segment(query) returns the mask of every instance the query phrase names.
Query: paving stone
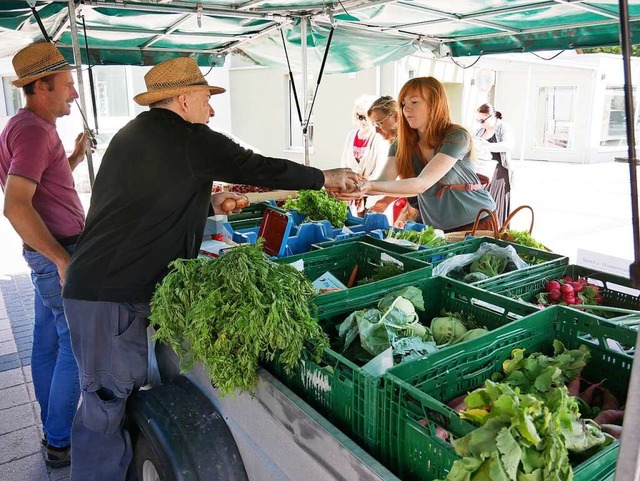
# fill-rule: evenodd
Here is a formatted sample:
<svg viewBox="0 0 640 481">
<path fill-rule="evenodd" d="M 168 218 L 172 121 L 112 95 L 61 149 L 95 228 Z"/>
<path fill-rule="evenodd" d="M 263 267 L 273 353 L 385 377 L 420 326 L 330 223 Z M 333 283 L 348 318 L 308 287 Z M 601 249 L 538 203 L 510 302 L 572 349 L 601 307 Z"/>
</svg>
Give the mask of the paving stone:
<svg viewBox="0 0 640 481">
<path fill-rule="evenodd" d="M 0 356 L 3 356 L 7 354 L 16 353 L 17 351 L 17 347 L 13 339 L 10 339 L 12 340 L 1 342 L 0 343 Z"/>
<path fill-rule="evenodd" d="M 0 435 L 13 432 L 31 426 L 39 425 L 41 423 L 34 413 L 33 403 L 28 403 L 5 409 L 0 411 Z M 36 418 L 39 421 L 36 423 Z"/>
<path fill-rule="evenodd" d="M 66 468 L 61 468 L 53 470 L 50 470 L 50 481 L 68 481 L 70 478 L 70 467 L 64 467 Z"/>
<path fill-rule="evenodd" d="M 24 384 L 7 388 L 0 390 L 0 410 L 9 408 L 30 402 L 29 396 L 27 388 Z"/>
<path fill-rule="evenodd" d="M 0 464 L 34 454 L 39 454 L 43 451 L 40 441 L 41 437 L 38 428 L 31 426 L 8 433 L 0 436 Z"/>
<path fill-rule="evenodd" d="M 30 359 L 32 350 L 30 348 L 28 349 L 19 351 L 18 354 L 19 357 L 22 362 L 27 359 Z"/>
<path fill-rule="evenodd" d="M 14 369 L 3 372 L 0 372 L 0 389 L 21 385 L 25 383 L 25 377 L 23 373 L 22 369 Z"/>
<path fill-rule="evenodd" d="M 35 402 L 36 400 L 34 387 L 33 382 L 30 382 L 26 384 L 26 385 L 30 402 Z"/>
<path fill-rule="evenodd" d="M 22 369 L 24 377 L 26 382 L 33 382 L 32 373 L 31 369 L 29 366 L 28 368 L 24 368 Z"/>
<path fill-rule="evenodd" d="M 17 327 L 13 329 L 14 335 L 20 333 L 28 333 L 30 336 L 33 330 L 33 326 L 31 325 L 23 325 L 21 326 L 17 326 Z"/>
<path fill-rule="evenodd" d="M 2 318 L 4 319 L 0 319 L 0 328 L 1 330 L 10 329 L 11 327 L 10 322 L 8 318 Z"/>
<path fill-rule="evenodd" d="M 3 329 L 5 330 L 0 330 L 0 342 L 3 342 L 8 341 L 14 339 L 13 333 L 11 329 Z"/>
<path fill-rule="evenodd" d="M 18 368 L 22 365 L 24 365 L 24 360 L 21 364 L 16 352 L 16 354 L 12 354 L 0 357 L 0 372 L 2 372 Z"/>
<path fill-rule="evenodd" d="M 50 479 L 45 466 L 43 455 L 39 453 L 15 460 L 3 465 L 0 465 L 3 473 L 2 477 L 3 481 L 49 481 Z"/>
</svg>

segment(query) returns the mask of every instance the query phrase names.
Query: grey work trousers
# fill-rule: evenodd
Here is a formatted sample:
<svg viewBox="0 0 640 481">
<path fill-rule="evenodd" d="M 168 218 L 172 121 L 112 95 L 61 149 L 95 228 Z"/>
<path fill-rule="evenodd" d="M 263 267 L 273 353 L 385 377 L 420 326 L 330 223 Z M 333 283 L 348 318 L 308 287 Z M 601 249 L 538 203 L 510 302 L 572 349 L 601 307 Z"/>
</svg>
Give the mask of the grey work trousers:
<svg viewBox="0 0 640 481">
<path fill-rule="evenodd" d="M 64 299 L 64 307 L 69 326 L 73 351 L 78 364 L 82 394 L 81 404 L 73 422 L 71 443 L 72 449 L 71 481 L 123 481 L 127 479 L 127 472 L 133 456 L 131 439 L 124 425 L 126 403 L 129 395 L 144 384 L 147 373 L 147 332 L 149 303 L 132 304 Z"/>
</svg>

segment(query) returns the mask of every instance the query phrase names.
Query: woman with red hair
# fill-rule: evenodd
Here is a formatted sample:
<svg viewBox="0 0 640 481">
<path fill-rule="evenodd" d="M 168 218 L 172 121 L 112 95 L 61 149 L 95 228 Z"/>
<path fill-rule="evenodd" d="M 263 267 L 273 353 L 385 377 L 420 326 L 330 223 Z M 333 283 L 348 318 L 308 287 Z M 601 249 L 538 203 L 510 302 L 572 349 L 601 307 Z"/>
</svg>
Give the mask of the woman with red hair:
<svg viewBox="0 0 640 481">
<path fill-rule="evenodd" d="M 400 197 L 417 196 L 423 223 L 448 232 L 469 229 L 480 209 L 495 210 L 495 202 L 474 171 L 471 155 L 472 147 L 472 137 L 462 126 L 452 123 L 446 93 L 441 83 L 433 77 L 420 77 L 409 80 L 402 88 L 397 99 L 403 114 L 399 117 L 398 139 L 391 145 L 388 158 L 381 175 L 375 180 L 363 182 L 356 194 L 343 194 L 341 198 L 366 195 L 383 195 Z M 482 227 L 486 224 L 485 217 Z"/>
</svg>

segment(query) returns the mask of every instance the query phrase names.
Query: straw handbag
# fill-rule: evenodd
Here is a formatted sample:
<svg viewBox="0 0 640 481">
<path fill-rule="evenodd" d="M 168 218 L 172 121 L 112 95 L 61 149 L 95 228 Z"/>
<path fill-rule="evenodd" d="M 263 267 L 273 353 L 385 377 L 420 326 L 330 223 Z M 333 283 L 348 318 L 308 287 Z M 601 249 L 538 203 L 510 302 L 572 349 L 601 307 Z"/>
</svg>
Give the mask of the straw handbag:
<svg viewBox="0 0 640 481">
<path fill-rule="evenodd" d="M 476 217 L 473 225 L 471 231 L 456 231 L 445 234 L 445 237 L 448 242 L 457 242 L 463 240 L 468 236 L 479 237 L 485 236 L 508 241 L 512 241 L 514 239 L 507 233 L 509 224 L 517 213 L 524 209 L 528 209 L 531 213 L 531 222 L 528 233 L 532 233 L 534 222 L 534 213 L 532 208 L 527 205 L 522 205 L 512 211 L 505 221 L 505 222 L 500 228 L 495 213 L 486 208 L 480 209 Z M 491 230 L 479 230 L 478 226 L 481 220 L 482 214 L 487 214 L 489 222 L 492 228 Z"/>
</svg>

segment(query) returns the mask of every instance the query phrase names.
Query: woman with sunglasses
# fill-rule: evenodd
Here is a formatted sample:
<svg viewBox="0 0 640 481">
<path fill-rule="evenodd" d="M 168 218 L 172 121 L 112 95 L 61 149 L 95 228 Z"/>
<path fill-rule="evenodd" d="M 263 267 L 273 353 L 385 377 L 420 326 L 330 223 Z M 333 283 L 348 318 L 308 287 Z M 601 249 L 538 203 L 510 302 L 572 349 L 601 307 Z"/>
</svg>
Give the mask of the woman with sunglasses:
<svg viewBox="0 0 640 481">
<path fill-rule="evenodd" d="M 367 116 L 368 109 L 375 100 L 374 96 L 364 95 L 355 100 L 352 118 L 357 128 L 348 133 L 342 155 L 341 166 L 349 168 L 366 178 L 375 178 L 379 175 L 386 160 L 389 144 L 382 136 L 377 134 L 376 130 L 370 122 Z M 349 204 L 353 214 L 362 216 L 381 198 L 377 196 L 368 198 L 352 199 Z"/>
<path fill-rule="evenodd" d="M 496 203 L 496 216 L 501 225 L 505 222 L 510 212 L 510 197 L 512 173 L 511 166 L 511 151 L 514 147 L 515 142 L 511 128 L 502 119 L 502 114 L 489 103 L 484 103 L 476 110 L 476 120 L 480 126 L 476 132 L 475 137 L 490 152 L 492 160 L 497 161 L 497 165 L 489 185 L 489 190 Z"/>
<path fill-rule="evenodd" d="M 474 170 L 471 159 L 472 137 L 466 129 L 452 122 L 445 90 L 441 83 L 433 77 L 418 77 L 410 80 L 402 87 L 398 99 L 402 112 L 399 121 L 398 137 L 389 150 L 389 156 L 380 177 L 373 181 L 364 181 L 359 185 L 360 193 L 338 195 L 342 198 L 352 198 L 361 195 L 385 195 L 399 197 L 417 196 L 421 215 L 424 223 L 448 232 L 469 229 L 479 211 L 484 208 L 494 211 L 495 202 L 484 188 Z M 481 223 L 482 229 L 487 223 L 486 216 Z"/>
</svg>

